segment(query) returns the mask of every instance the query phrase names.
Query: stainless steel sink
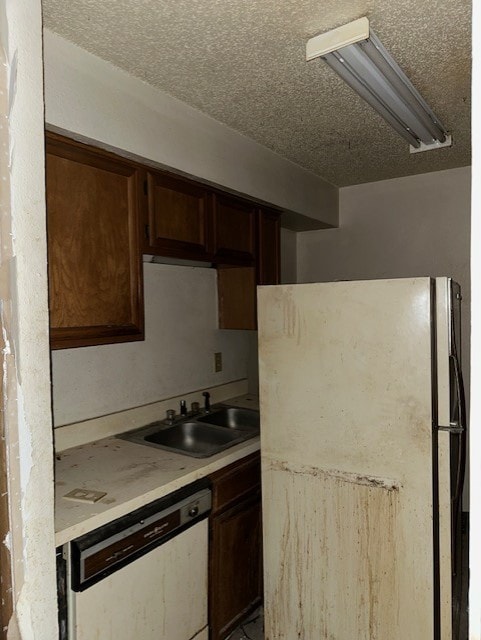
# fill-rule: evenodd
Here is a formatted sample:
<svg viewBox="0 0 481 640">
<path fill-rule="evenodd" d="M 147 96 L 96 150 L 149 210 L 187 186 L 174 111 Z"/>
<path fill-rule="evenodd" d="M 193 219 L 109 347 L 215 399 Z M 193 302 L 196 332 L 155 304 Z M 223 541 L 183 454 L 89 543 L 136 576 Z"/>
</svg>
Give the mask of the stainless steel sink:
<svg viewBox="0 0 481 640">
<path fill-rule="evenodd" d="M 212 413 L 196 419 L 200 422 L 223 427 L 235 430 L 248 431 L 254 431 L 259 432 L 260 426 L 260 421 L 259 412 L 249 409 L 234 407 L 225 407 L 217 410 L 213 409 Z"/>
<path fill-rule="evenodd" d="M 213 412 L 201 417 L 189 418 L 169 426 L 162 422 L 156 422 L 135 430 L 119 435 L 118 437 L 132 442 L 162 449 L 198 458 L 209 457 L 241 442 L 254 437 L 259 433 L 259 418 L 256 411 L 224 407 L 220 409 L 213 408 Z"/>
<path fill-rule="evenodd" d="M 156 444 L 162 447 L 188 454 L 195 457 L 207 457 L 220 451 L 243 439 L 241 435 L 235 433 L 213 428 L 196 422 L 184 422 L 158 431 L 144 438 L 146 442 Z"/>
</svg>

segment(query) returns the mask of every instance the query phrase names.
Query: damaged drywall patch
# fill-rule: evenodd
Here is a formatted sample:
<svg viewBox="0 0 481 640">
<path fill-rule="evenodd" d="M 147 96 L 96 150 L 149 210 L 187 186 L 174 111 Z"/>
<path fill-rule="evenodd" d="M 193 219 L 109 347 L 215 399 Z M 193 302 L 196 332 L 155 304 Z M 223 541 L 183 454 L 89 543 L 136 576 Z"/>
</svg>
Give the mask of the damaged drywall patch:
<svg viewBox="0 0 481 640">
<path fill-rule="evenodd" d="M 12 540 L 11 533 L 12 532 L 8 531 L 3 541 L 4 546 L 10 551 L 11 551 L 12 547 Z"/>
<path fill-rule="evenodd" d="M 10 116 L 13 110 L 16 95 L 17 79 L 18 57 L 18 52 L 19 51 L 15 50 L 13 57 L 10 63 L 7 67 L 8 73 L 8 95 L 9 103 L 8 116 Z"/>
<path fill-rule="evenodd" d="M 8 439 L 5 431 L 7 422 L 6 391 L 6 382 L 8 378 L 7 359 L 11 353 L 8 328 L 11 320 L 9 265 L 13 252 L 11 230 L 10 173 L 11 159 L 9 139 L 9 117 L 11 112 L 10 91 L 10 82 L 17 74 L 12 74 L 7 61 L 8 39 L 7 26 L 4 3 L 0 10 L 0 185 L 0 316 L 1 330 L 0 341 L 2 361 L 0 371 L 1 380 L 0 451 L 0 483 L 1 487 L 0 506 L 0 535 L 3 539 L 3 546 L 0 550 L 0 566 L 1 570 L 0 593 L 2 604 L 0 612 L 0 622 L 4 634 L 12 622 L 14 607 L 12 559 L 14 555 L 9 498 L 8 469 Z M 13 633 L 8 633 L 7 637 L 15 637 Z"/>
<path fill-rule="evenodd" d="M 18 53 L 19 52 L 15 51 L 11 63 L 7 64 L 8 82 L 8 87 L 9 87 L 7 96 L 8 100 L 8 112 L 7 119 L 9 120 L 13 111 L 15 101 L 17 84 Z M 9 151 L 8 162 L 8 167 L 11 168 L 13 164 L 14 154 L 14 145 L 10 143 L 8 146 Z"/>
</svg>

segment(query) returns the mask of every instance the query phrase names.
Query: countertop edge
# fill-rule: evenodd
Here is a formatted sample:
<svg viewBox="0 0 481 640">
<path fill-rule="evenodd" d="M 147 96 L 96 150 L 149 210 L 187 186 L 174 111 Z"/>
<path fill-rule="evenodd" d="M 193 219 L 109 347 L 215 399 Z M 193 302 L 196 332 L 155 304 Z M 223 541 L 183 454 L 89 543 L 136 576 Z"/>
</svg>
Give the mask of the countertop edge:
<svg viewBox="0 0 481 640">
<path fill-rule="evenodd" d="M 125 515 L 197 480 L 210 475 L 219 470 L 260 450 L 260 437 L 256 437 L 229 449 L 210 458 L 206 459 L 206 464 L 203 466 L 164 484 L 159 485 L 156 489 L 149 491 L 125 502 L 119 503 L 100 514 L 96 514 L 87 518 L 83 521 L 55 532 L 55 545 L 59 547 L 82 535 Z"/>
</svg>

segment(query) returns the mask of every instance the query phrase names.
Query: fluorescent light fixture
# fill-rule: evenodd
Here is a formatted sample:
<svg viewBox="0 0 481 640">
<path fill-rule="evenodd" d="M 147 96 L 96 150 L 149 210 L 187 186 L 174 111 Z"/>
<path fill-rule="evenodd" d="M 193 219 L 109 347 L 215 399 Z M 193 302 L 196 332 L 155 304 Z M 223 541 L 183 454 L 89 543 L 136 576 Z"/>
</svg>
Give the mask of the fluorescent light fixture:
<svg viewBox="0 0 481 640">
<path fill-rule="evenodd" d="M 445 128 L 407 77 L 370 28 L 368 18 L 364 17 L 333 30 L 310 39 L 306 47 L 306 60 L 321 58 L 352 88 L 386 120 L 411 146 L 411 152 L 417 152 L 451 145 L 451 138 Z"/>
</svg>

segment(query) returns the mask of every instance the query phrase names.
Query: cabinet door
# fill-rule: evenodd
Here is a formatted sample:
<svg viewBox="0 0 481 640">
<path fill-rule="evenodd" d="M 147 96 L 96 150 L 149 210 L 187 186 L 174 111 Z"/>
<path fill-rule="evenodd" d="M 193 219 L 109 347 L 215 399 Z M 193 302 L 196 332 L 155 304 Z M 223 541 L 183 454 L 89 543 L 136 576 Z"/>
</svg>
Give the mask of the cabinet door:
<svg viewBox="0 0 481 640">
<path fill-rule="evenodd" d="M 249 266 L 254 264 L 255 256 L 255 206 L 233 197 L 215 194 L 213 200 L 214 260 L 220 263 L 245 265 Z"/>
<path fill-rule="evenodd" d="M 280 280 L 280 214 L 276 212 L 267 210 L 259 210 L 258 215 L 258 284 L 263 285 L 272 285 L 279 284 Z"/>
<path fill-rule="evenodd" d="M 143 339 L 143 305 L 140 250 L 139 245 L 139 209 L 141 181 L 136 166 L 105 152 L 50 134 L 47 138 L 46 175 L 49 275 L 49 299 L 52 348 L 73 347 Z"/>
<path fill-rule="evenodd" d="M 216 514 L 229 508 L 253 494 L 260 489 L 261 479 L 261 472 L 260 453 L 257 452 L 247 457 L 233 463 L 210 476 L 212 483 L 212 513 Z"/>
<path fill-rule="evenodd" d="M 210 241 L 210 228 L 211 224 L 210 205 L 207 189 L 200 185 L 155 172 L 149 172 L 147 177 L 148 183 L 148 221 L 146 231 L 147 245 L 144 250 L 151 253 L 188 259 L 211 260 Z"/>
<path fill-rule="evenodd" d="M 209 603 L 211 640 L 222 640 L 231 632 L 244 617 L 260 603 L 262 595 L 261 553 L 261 510 L 260 491 L 217 516 L 213 517 L 211 522 L 210 545 L 211 553 Z"/>
<path fill-rule="evenodd" d="M 224 329 L 253 330 L 257 329 L 256 310 L 256 272 L 255 267 L 244 267 L 218 266 L 217 271 L 218 299 L 219 303 L 219 328 Z"/>
</svg>

